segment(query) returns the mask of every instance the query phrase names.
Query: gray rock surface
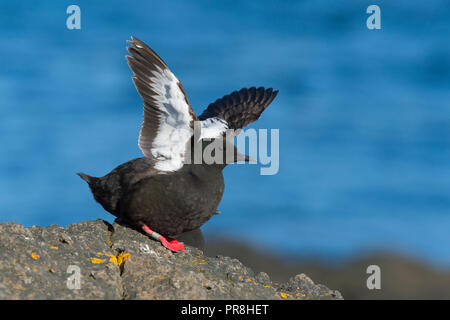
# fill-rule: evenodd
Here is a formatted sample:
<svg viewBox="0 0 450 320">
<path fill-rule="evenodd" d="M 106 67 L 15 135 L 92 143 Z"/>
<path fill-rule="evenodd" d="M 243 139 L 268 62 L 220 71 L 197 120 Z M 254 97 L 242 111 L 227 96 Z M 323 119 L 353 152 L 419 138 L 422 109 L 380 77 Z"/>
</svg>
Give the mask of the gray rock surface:
<svg viewBox="0 0 450 320">
<path fill-rule="evenodd" d="M 80 222 L 64 228 L 56 225 L 45 227 L 33 226 L 28 228 L 16 223 L 0 223 L 0 299 L 342 299 L 341 294 L 322 285 L 317 285 L 304 274 L 297 275 L 284 284 L 271 283 L 268 275 L 262 272 L 256 275 L 236 259 L 221 256 L 207 257 L 197 248 L 186 246 L 186 252 L 173 253 L 163 247 L 159 243 L 132 229 L 116 223 L 112 225 L 102 220 Z M 79 288 L 77 288 L 76 276 L 79 269 Z M 75 270 L 68 273 L 69 266 Z"/>
</svg>

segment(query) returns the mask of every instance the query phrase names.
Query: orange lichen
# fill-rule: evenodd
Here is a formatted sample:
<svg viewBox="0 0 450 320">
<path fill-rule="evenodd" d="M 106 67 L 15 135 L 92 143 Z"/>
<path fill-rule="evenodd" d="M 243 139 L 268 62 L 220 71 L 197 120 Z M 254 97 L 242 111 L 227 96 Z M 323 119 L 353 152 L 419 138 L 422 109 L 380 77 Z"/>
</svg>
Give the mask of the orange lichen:
<svg viewBox="0 0 450 320">
<path fill-rule="evenodd" d="M 127 259 L 131 256 L 129 253 L 120 252 L 116 257 L 111 257 L 110 261 L 119 266 L 119 267 L 123 265 Z"/>
<path fill-rule="evenodd" d="M 286 298 L 290 296 L 290 294 L 281 292 L 280 295 L 282 298 Z"/>
<path fill-rule="evenodd" d="M 120 267 L 123 265 L 123 264 L 131 255 L 128 253 L 121 252 L 116 256 L 109 254 L 99 252 L 96 254 L 100 255 L 104 255 L 109 257 L 110 259 L 109 261 Z M 96 259 L 98 260 L 102 260 L 101 262 L 105 261 L 101 259 Z M 92 257 L 91 259 L 93 259 Z"/>
<path fill-rule="evenodd" d="M 49 247 L 52 249 L 57 250 L 60 249 L 56 246 L 50 245 L 49 243 Z"/>
<path fill-rule="evenodd" d="M 105 261 L 105 259 L 100 259 L 93 257 L 91 258 L 90 258 L 92 263 L 96 264 L 101 263 Z"/>
<path fill-rule="evenodd" d="M 32 254 L 31 252 L 31 257 L 35 260 L 39 259 L 40 255 L 37 254 L 33 252 Z"/>
</svg>

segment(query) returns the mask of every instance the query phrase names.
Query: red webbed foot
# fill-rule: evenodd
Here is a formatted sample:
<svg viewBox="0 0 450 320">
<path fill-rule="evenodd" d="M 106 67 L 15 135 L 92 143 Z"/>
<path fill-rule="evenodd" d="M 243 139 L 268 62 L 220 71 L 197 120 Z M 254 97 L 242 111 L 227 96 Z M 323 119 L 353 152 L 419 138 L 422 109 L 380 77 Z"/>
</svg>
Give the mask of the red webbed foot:
<svg viewBox="0 0 450 320">
<path fill-rule="evenodd" d="M 167 238 L 152 230 L 146 225 L 143 225 L 142 228 L 146 233 L 154 239 L 160 241 L 163 246 L 170 250 L 174 252 L 181 251 L 185 251 L 184 245 L 183 243 L 171 238 L 167 237 Z"/>
</svg>

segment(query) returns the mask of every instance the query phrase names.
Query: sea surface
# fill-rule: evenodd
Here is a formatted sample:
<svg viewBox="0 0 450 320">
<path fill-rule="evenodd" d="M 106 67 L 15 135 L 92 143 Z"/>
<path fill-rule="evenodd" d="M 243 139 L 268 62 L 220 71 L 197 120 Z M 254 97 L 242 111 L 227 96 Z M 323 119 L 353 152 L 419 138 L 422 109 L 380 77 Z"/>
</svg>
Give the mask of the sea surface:
<svg viewBox="0 0 450 320">
<path fill-rule="evenodd" d="M 135 90 L 125 58 L 126 41 L 133 34 L 154 48 L 183 83 L 193 107 L 198 114 L 212 101 L 242 87 L 259 86 L 273 87 L 279 90 L 277 98 L 251 129 L 279 129 L 279 173 L 260 176 L 260 165 L 232 165 L 225 169 L 226 190 L 220 206 L 222 214 L 213 217 L 203 228 L 206 236 L 230 237 L 266 250 L 295 257 L 312 256 L 324 259 L 345 259 L 373 249 L 395 250 L 442 266 L 450 266 L 450 2 L 440 0 L 412 1 L 194 1 L 54 1 L 0 1 L 0 221 L 13 221 L 28 225 L 70 224 L 84 220 L 100 218 L 113 222 L 113 218 L 95 202 L 86 184 L 75 173 L 80 171 L 95 176 L 102 176 L 121 163 L 142 155 L 136 143 L 142 115 L 142 102 Z M 381 30 L 370 30 L 366 27 L 367 7 L 375 3 L 381 8 Z M 81 9 L 81 31 L 66 28 L 67 6 L 77 4 Z"/>
</svg>

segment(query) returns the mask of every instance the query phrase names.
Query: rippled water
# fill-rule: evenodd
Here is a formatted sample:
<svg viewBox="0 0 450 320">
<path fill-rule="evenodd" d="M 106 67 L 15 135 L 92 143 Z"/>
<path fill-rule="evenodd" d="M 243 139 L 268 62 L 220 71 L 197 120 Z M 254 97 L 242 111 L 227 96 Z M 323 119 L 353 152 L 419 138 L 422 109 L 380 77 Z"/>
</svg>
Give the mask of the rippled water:
<svg viewBox="0 0 450 320">
<path fill-rule="evenodd" d="M 110 1 L 102 5 L 77 0 L 82 12 L 82 30 L 66 29 L 67 3 L 44 1 L 34 4 L 9 2 L 0 4 L 0 186 L 1 221 L 15 221 L 28 225 L 68 224 L 87 219 L 103 218 L 112 221 L 112 217 L 94 202 L 86 184 L 74 174 L 80 171 L 100 176 L 127 160 L 142 156 L 136 142 L 143 105 L 133 86 L 125 59 L 125 40 L 135 35 L 154 47 L 181 80 L 197 113 L 217 98 L 241 87 L 270 86 L 280 90 L 278 97 L 253 128 L 280 128 L 280 172 L 273 176 L 259 176 L 259 166 L 230 166 L 225 171 L 226 191 L 220 207 L 224 214 L 215 217 L 203 227 L 206 234 L 238 237 L 263 247 L 295 255 L 315 255 L 326 258 L 346 257 L 374 247 L 395 249 L 441 264 L 450 265 L 450 8 L 446 1 L 433 0 L 414 4 L 409 1 L 378 1 L 382 16 L 382 29 L 370 31 L 366 27 L 368 1 L 277 1 L 243 1 L 238 5 L 207 1 L 172 1 L 158 2 Z"/>
</svg>

